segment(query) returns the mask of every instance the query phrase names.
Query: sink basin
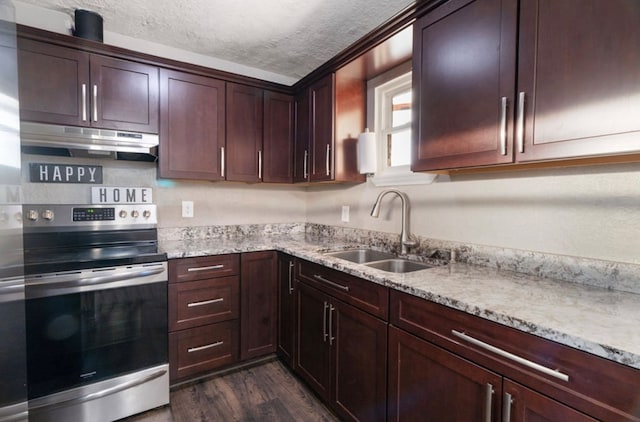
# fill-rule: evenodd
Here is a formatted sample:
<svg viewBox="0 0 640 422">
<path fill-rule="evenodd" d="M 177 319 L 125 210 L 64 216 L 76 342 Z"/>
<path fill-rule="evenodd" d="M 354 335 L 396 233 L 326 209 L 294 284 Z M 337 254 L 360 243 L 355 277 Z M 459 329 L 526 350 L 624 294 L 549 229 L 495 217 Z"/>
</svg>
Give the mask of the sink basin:
<svg viewBox="0 0 640 422">
<path fill-rule="evenodd" d="M 355 249 L 351 250 L 346 250 L 342 251 L 332 252 L 325 253 L 325 255 L 346 260 L 352 262 L 361 264 L 364 263 L 375 261 L 387 260 L 395 257 L 395 255 L 385 252 L 369 249 Z"/>
<path fill-rule="evenodd" d="M 393 273 L 406 273 L 426 269 L 432 268 L 435 266 L 419 262 L 411 261 L 403 259 L 385 259 L 387 260 L 382 260 L 365 264 L 370 267 Z"/>
</svg>

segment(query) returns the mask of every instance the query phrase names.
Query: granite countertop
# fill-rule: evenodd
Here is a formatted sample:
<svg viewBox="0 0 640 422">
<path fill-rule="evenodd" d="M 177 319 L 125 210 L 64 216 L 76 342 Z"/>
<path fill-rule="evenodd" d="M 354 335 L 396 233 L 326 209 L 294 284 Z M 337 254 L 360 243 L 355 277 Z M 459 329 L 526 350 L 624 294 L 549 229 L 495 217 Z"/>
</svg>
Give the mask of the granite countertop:
<svg viewBox="0 0 640 422">
<path fill-rule="evenodd" d="M 277 250 L 387 286 L 514 328 L 636 368 L 640 370 L 640 295 L 527 275 L 493 268 L 457 263 L 451 263 L 426 270 L 402 274 L 390 273 L 324 255 L 323 252 L 364 246 L 351 243 L 336 242 L 331 239 L 308 240 L 301 236 L 264 236 L 256 239 L 229 240 L 221 239 L 166 241 L 160 243 L 161 252 L 166 252 L 169 259 L 176 258 L 269 250 Z"/>
</svg>

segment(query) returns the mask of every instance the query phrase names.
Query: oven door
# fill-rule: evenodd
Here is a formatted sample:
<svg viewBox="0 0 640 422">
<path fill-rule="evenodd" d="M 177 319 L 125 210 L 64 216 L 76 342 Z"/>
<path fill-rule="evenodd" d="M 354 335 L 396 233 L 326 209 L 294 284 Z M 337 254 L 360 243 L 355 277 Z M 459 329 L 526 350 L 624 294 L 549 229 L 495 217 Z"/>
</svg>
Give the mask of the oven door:
<svg viewBox="0 0 640 422">
<path fill-rule="evenodd" d="M 159 263 L 81 271 L 27 278 L 25 290 L 26 298 L 27 350 L 28 374 L 28 397 L 32 399 L 122 375 L 168 362 L 167 353 L 167 284 L 166 262 Z"/>
</svg>

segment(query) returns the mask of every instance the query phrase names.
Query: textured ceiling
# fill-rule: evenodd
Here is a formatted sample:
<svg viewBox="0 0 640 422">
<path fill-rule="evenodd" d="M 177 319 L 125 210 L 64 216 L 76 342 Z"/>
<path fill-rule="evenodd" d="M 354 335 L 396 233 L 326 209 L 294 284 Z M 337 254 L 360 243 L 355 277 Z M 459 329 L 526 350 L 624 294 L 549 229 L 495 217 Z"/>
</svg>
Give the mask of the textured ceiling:
<svg viewBox="0 0 640 422">
<path fill-rule="evenodd" d="M 279 74 L 296 79 L 300 79 L 372 30 L 414 2 L 413 0 L 160 0 L 22 0 L 20 1 L 71 15 L 75 9 L 84 9 L 96 12 L 104 17 L 104 30 L 193 52 Z"/>
</svg>

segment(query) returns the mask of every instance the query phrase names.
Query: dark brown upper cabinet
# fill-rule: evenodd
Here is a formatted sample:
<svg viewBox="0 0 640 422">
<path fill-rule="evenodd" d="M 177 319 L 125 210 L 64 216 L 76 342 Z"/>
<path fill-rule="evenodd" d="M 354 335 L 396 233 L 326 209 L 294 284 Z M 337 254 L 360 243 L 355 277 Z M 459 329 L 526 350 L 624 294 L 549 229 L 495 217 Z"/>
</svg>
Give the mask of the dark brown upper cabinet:
<svg viewBox="0 0 640 422">
<path fill-rule="evenodd" d="M 421 171 L 509 163 L 513 161 L 513 118 L 506 118 L 513 109 L 515 78 L 515 47 L 517 24 L 517 0 L 455 0 L 445 4 L 417 21 L 414 26 L 413 86 L 414 93 L 413 146 L 412 171 Z"/>
<path fill-rule="evenodd" d="M 232 181 L 253 182 L 292 183 L 293 132 L 294 104 L 291 96 L 244 85 L 227 83 L 227 147 L 226 151 L 227 169 L 226 180 Z"/>
<path fill-rule="evenodd" d="M 227 170 L 226 181 L 258 182 L 262 180 L 263 147 L 262 143 L 263 135 L 263 89 L 237 84 L 227 83 L 227 111 L 226 115 L 227 125 L 227 138 L 226 161 Z"/>
<path fill-rule="evenodd" d="M 517 0 L 453 0 L 417 20 L 414 27 L 414 83 L 416 110 L 414 116 L 413 171 L 425 171 L 626 154 L 640 151 L 640 121 L 634 117 L 634 110 L 640 108 L 640 74 L 629 70 L 640 67 L 640 28 L 637 24 L 640 13 L 640 3 L 634 0 L 615 0 L 610 2 L 569 0 L 558 2 L 535 0 L 520 1 L 519 13 Z"/>
<path fill-rule="evenodd" d="M 158 134 L 158 68 L 136 62 L 108 57 L 32 40 L 19 39 L 19 63 L 20 111 L 22 120 L 37 122 L 145 132 Z"/>
<path fill-rule="evenodd" d="M 163 69 L 160 74 L 161 108 L 159 177 L 206 180 L 224 180 L 225 117 L 225 82 L 218 79 Z"/>
<path fill-rule="evenodd" d="M 523 109 L 522 127 L 523 141 L 520 145 L 516 136 L 516 160 L 520 162 L 570 157 L 578 157 L 627 153 L 640 151 L 640 120 L 637 112 L 640 108 L 640 39 L 640 3 L 636 0 L 614 0 L 610 1 L 586 0 L 538 1 L 521 1 L 519 37 L 518 100 L 524 98 L 524 108 L 518 107 L 518 114 Z M 516 134 L 520 123 L 516 118 Z"/>
<path fill-rule="evenodd" d="M 292 183 L 293 177 L 294 121 L 295 116 L 294 111 L 295 105 L 293 96 L 264 90 L 264 124 L 262 167 L 262 181 L 270 183 Z"/>
<path fill-rule="evenodd" d="M 359 133 L 364 130 L 365 102 L 364 79 L 352 78 L 338 70 L 338 72 L 329 74 L 314 82 L 299 94 L 296 100 L 295 182 L 363 182 L 365 177 L 357 172 L 357 138 Z"/>
</svg>

